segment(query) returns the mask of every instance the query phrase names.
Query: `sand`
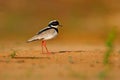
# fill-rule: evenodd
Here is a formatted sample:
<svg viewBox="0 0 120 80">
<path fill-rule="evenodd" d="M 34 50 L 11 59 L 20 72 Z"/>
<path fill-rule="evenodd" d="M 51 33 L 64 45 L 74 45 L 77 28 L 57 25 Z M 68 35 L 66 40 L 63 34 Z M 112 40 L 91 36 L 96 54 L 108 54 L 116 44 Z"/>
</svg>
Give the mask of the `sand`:
<svg viewBox="0 0 120 80">
<path fill-rule="evenodd" d="M 64 43 L 60 43 L 48 42 L 48 47 L 51 53 L 52 54 L 47 54 L 46 51 L 43 55 L 41 52 L 41 48 L 40 44 L 37 43 L 39 42 L 34 42 L 29 44 L 17 41 L 15 42 L 10 42 L 2 41 L 0 47 L 0 80 L 45 80 L 119 80 L 120 68 L 120 54 L 119 47 L 114 50 L 110 57 L 109 63 L 109 67 L 108 64 L 106 69 L 106 65 L 103 64 L 104 54 L 105 56 L 106 49 L 105 45 L 101 44 L 86 44 L 78 43 L 74 44 Z"/>
</svg>

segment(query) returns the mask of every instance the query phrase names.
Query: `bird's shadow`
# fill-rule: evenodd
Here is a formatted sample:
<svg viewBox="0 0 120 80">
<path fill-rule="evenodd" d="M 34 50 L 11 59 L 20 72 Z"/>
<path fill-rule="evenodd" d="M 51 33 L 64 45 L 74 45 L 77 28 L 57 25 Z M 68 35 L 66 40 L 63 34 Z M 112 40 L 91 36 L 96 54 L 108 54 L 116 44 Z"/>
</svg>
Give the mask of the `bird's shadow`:
<svg viewBox="0 0 120 80">
<path fill-rule="evenodd" d="M 50 52 L 53 54 L 62 53 L 66 53 L 77 52 L 86 52 L 82 50 L 77 50 L 75 51 L 62 51 L 54 52 Z"/>
<path fill-rule="evenodd" d="M 44 56 L 36 57 L 37 56 L 29 57 L 24 57 L 14 56 L 13 59 L 50 59 L 50 56 L 49 55 L 59 54 L 64 53 L 62 54 L 66 53 L 64 54 L 68 53 L 75 52 L 84 52 L 86 51 L 79 50 L 75 51 L 61 51 L 55 52 L 51 52 L 51 54 L 44 53 L 48 56 Z"/>
<path fill-rule="evenodd" d="M 22 57 L 17 56 L 13 57 L 13 59 L 50 59 L 50 57 Z"/>
</svg>

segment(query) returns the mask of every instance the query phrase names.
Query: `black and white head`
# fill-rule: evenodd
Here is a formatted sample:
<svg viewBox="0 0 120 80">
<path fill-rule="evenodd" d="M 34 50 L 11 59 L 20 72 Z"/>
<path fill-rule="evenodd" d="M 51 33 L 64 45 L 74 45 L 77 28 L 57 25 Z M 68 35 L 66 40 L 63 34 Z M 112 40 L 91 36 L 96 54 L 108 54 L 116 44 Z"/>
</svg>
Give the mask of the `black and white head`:
<svg viewBox="0 0 120 80">
<path fill-rule="evenodd" d="M 61 26 L 57 20 L 53 20 L 49 22 L 48 26 L 51 27 L 58 28 L 58 26 Z"/>
</svg>

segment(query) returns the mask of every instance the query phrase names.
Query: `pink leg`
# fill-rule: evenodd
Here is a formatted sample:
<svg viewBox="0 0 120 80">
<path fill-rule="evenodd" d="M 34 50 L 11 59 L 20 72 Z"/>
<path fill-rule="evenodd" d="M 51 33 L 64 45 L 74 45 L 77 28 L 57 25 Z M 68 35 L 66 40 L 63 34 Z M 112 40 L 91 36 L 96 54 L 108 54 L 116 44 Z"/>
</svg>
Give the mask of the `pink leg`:
<svg viewBox="0 0 120 80">
<path fill-rule="evenodd" d="M 46 41 L 43 40 L 42 43 L 42 53 L 43 51 L 43 46 L 44 46 L 48 54 L 49 53 L 50 53 L 47 48 L 46 45 Z"/>
<path fill-rule="evenodd" d="M 44 53 L 43 50 L 43 40 L 42 42 L 42 46 L 41 44 L 42 50 L 42 55 Z"/>
</svg>

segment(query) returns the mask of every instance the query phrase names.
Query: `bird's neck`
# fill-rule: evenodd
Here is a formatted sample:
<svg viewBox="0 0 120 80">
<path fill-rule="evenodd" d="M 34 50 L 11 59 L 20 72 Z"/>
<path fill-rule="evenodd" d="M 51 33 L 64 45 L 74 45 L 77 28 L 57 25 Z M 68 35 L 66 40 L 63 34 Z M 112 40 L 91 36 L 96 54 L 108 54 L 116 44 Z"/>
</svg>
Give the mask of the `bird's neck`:
<svg viewBox="0 0 120 80">
<path fill-rule="evenodd" d="M 49 25 L 49 27 L 56 28 L 58 28 L 58 26 L 53 26 Z"/>
</svg>

